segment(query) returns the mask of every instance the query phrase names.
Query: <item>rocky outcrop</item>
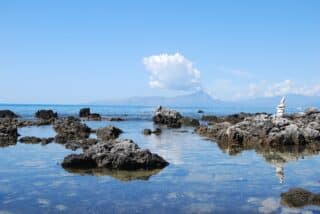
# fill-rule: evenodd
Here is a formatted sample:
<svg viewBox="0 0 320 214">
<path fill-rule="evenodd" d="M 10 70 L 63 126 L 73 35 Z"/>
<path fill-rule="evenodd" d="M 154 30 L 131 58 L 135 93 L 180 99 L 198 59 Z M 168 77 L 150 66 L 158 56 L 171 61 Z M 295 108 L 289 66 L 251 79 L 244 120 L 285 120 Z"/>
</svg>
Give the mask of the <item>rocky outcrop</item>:
<svg viewBox="0 0 320 214">
<path fill-rule="evenodd" d="M 226 116 L 221 116 L 219 117 L 215 115 L 203 115 L 201 119 L 210 123 L 211 124 L 226 122 L 228 122 L 234 124 L 238 123 L 242 121 L 247 117 L 253 116 L 253 114 L 249 113 L 240 112 L 240 113 L 228 115 Z M 261 113 L 256 113 L 259 114 Z"/>
<path fill-rule="evenodd" d="M 293 188 L 286 192 L 281 194 L 281 204 L 282 204 L 289 207 L 301 207 L 309 205 L 313 205 L 320 206 L 320 194 L 315 194 L 311 192 L 301 188 Z"/>
<path fill-rule="evenodd" d="M 99 139 L 106 141 L 118 138 L 119 136 L 123 131 L 120 129 L 116 127 L 112 126 L 108 126 L 108 127 L 101 128 L 96 130 L 96 134 Z"/>
<path fill-rule="evenodd" d="M 13 112 L 10 110 L 0 110 L 0 118 L 16 118 L 19 116 L 17 115 Z"/>
<path fill-rule="evenodd" d="M 94 113 L 90 114 L 87 118 L 88 120 L 99 121 L 102 119 L 101 115 L 97 113 Z"/>
<path fill-rule="evenodd" d="M 17 139 L 19 135 L 16 126 L 11 124 L 10 119 L 1 119 L 0 124 L 0 147 L 3 147 L 11 145 L 15 145 L 17 141 Z"/>
<path fill-rule="evenodd" d="M 165 125 L 170 128 L 180 128 L 181 126 L 180 118 L 181 119 L 182 119 L 182 115 L 178 112 L 174 110 L 168 109 L 161 106 L 159 106 L 156 110 L 153 116 L 153 121 L 155 124 L 164 125 Z"/>
<path fill-rule="evenodd" d="M 57 118 L 58 116 L 57 112 L 55 112 L 52 110 L 40 110 L 36 112 L 35 115 L 36 118 L 44 120 L 53 120 Z"/>
<path fill-rule="evenodd" d="M 234 120 L 226 122 L 220 122 L 210 126 L 204 126 L 200 127 L 196 130 L 199 134 L 215 140 L 236 146 L 248 146 L 252 144 L 260 144 L 272 146 L 293 145 L 299 145 L 314 142 L 320 142 L 320 113 L 304 114 L 297 116 L 291 116 L 291 119 L 287 118 L 276 118 L 262 113 L 246 117 L 241 121 L 234 124 Z"/>
<path fill-rule="evenodd" d="M 41 138 L 33 136 L 24 136 L 19 139 L 19 142 L 27 144 L 32 144 L 43 143 L 41 144 L 45 145 L 50 143 L 55 139 L 51 137 L 47 138 Z"/>
<path fill-rule="evenodd" d="M 156 154 L 151 153 L 148 149 L 142 149 L 136 144 L 131 140 L 123 140 L 117 141 L 113 140 L 115 141 L 101 142 L 92 146 L 85 150 L 83 154 L 71 155 L 67 156 L 64 160 L 62 164 L 63 168 L 84 168 L 88 167 L 90 168 L 95 167 L 113 169 L 128 170 L 147 169 L 145 170 L 154 169 L 159 169 L 163 168 L 169 164 L 161 157 Z"/>
<path fill-rule="evenodd" d="M 91 130 L 87 125 L 82 123 L 79 119 L 72 117 L 66 117 L 68 118 L 63 118 L 55 121 L 53 127 L 57 134 L 55 137 L 55 141 L 58 143 L 65 143 L 72 140 L 79 140 L 88 138 L 91 132 Z"/>
<path fill-rule="evenodd" d="M 119 122 L 120 121 L 124 121 L 124 119 L 120 117 L 108 117 L 110 118 L 106 118 L 106 120 L 111 121 L 118 121 Z"/>
</svg>

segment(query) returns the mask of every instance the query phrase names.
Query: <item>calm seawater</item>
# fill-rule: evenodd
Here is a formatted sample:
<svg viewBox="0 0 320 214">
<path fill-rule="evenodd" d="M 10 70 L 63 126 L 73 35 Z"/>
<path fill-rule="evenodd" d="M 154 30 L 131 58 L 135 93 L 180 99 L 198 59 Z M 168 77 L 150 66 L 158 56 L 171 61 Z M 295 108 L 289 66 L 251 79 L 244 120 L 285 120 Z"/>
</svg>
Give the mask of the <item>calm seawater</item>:
<svg viewBox="0 0 320 214">
<path fill-rule="evenodd" d="M 90 108 L 94 111 L 106 116 L 124 116 L 129 119 L 121 122 L 97 121 L 86 122 L 91 128 L 103 127 L 111 124 L 125 130 L 120 137 L 132 139 L 143 148 L 147 148 L 165 158 L 171 164 L 162 170 L 147 172 L 91 171 L 83 172 L 68 172 L 59 165 L 65 156 L 72 153 L 78 153 L 66 149 L 61 145 L 53 143 L 45 146 L 24 144 L 0 148 L 0 213 L 149 213 L 293 213 L 315 213 L 320 212 L 320 207 L 310 206 L 299 209 L 291 209 L 280 204 L 280 194 L 292 187 L 301 187 L 314 192 L 320 192 L 320 157 L 316 154 L 267 151 L 244 151 L 236 155 L 229 155 L 227 151 L 220 149 L 216 143 L 205 139 L 193 133 L 193 128 L 169 129 L 164 129 L 160 136 L 145 136 L 140 132 L 145 128 L 153 128 L 151 117 L 154 108 L 146 107 L 117 107 L 98 106 Z M 26 105 L 0 105 L 0 109 L 10 109 L 24 117 L 31 118 L 36 110 L 50 108 L 54 109 L 61 115 L 76 115 L 81 106 L 48 106 Z M 19 129 L 19 133 L 23 136 L 54 137 L 55 133 L 50 125 L 40 127 L 27 127 Z M 237 112 L 237 108 L 216 110 L 202 109 L 207 113 L 227 114 Z M 200 117 L 196 112 L 198 108 L 176 108 L 185 115 Z M 252 109 L 252 113 L 261 109 Z"/>
</svg>

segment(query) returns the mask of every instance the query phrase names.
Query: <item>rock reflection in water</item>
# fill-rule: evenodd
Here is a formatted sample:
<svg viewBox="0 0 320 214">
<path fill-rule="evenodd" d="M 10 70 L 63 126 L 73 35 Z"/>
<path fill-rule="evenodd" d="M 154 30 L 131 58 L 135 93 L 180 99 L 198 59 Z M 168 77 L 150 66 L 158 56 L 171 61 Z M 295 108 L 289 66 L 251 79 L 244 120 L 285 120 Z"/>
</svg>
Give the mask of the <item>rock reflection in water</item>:
<svg viewBox="0 0 320 214">
<path fill-rule="evenodd" d="M 290 207 L 301 207 L 305 206 L 312 205 L 320 206 L 320 194 L 316 194 L 304 189 L 300 188 L 293 188 L 288 191 L 284 193 L 281 194 L 281 204 Z"/>
<path fill-rule="evenodd" d="M 149 180 L 150 177 L 157 174 L 161 171 L 161 169 L 149 170 L 138 170 L 134 171 L 120 170 L 112 170 L 104 168 L 83 169 L 77 169 L 63 168 L 70 173 L 82 175 L 103 176 L 110 176 L 118 180 L 122 181 L 143 180 Z"/>
<path fill-rule="evenodd" d="M 311 143 L 303 145 L 296 145 L 280 146 L 274 147 L 260 144 L 256 145 L 253 143 L 249 145 L 240 145 L 230 144 L 222 142 L 217 142 L 219 148 L 230 155 L 235 155 L 239 154 L 243 151 L 248 150 L 254 150 L 258 154 L 262 155 L 266 161 L 275 167 L 276 174 L 279 178 L 279 182 L 283 184 L 285 177 L 284 166 L 289 162 L 293 162 L 308 156 L 317 155 L 320 153 L 320 143 Z"/>
</svg>

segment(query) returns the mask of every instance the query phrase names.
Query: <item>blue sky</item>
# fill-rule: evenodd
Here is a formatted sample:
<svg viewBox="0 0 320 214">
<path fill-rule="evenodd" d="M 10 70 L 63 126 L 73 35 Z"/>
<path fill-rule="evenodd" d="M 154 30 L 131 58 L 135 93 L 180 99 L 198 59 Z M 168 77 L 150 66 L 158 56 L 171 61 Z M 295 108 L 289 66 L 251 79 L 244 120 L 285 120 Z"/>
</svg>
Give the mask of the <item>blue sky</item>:
<svg viewBox="0 0 320 214">
<path fill-rule="evenodd" d="M 170 0 L 154 1 L 31 1 L 1 0 L 0 8 L 0 102 L 15 103 L 81 103 L 90 101 L 138 96 L 148 96 L 157 95 L 170 96 L 189 93 L 200 88 L 220 99 L 231 100 L 265 96 L 272 96 L 290 93 L 310 95 L 320 95 L 320 1 L 315 0 L 249 1 L 245 0 L 233 1 L 174 1 Z"/>
</svg>

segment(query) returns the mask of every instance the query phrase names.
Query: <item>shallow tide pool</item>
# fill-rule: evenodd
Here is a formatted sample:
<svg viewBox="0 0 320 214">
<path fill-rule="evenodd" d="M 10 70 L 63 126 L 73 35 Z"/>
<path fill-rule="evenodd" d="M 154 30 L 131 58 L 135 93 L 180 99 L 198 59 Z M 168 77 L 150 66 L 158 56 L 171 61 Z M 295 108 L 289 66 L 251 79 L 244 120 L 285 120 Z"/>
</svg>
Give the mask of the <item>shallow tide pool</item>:
<svg viewBox="0 0 320 214">
<path fill-rule="evenodd" d="M 97 128 L 112 124 L 124 130 L 120 137 L 132 139 L 142 148 L 147 148 L 165 158 L 171 164 L 162 170 L 130 172 L 109 171 L 111 170 L 69 172 L 63 169 L 60 164 L 66 155 L 79 152 L 65 149 L 63 145 L 53 143 L 43 146 L 39 144 L 18 144 L 0 149 L 0 213 L 147 213 L 285 213 L 320 212 L 320 208 L 315 206 L 309 206 L 302 208 L 289 208 L 280 204 L 280 194 L 293 187 L 301 187 L 313 192 L 319 192 L 320 184 L 320 160 L 318 154 L 266 151 L 243 151 L 235 155 L 230 155 L 229 149 L 221 149 L 216 143 L 203 138 L 194 133 L 192 128 L 170 129 L 164 129 L 160 136 L 144 136 L 141 131 L 145 128 L 153 128 L 152 122 L 145 120 L 119 122 L 86 122 L 90 127 Z M 23 136 L 54 137 L 55 133 L 50 125 L 40 127 L 28 127 L 19 129 L 19 133 Z"/>
</svg>

